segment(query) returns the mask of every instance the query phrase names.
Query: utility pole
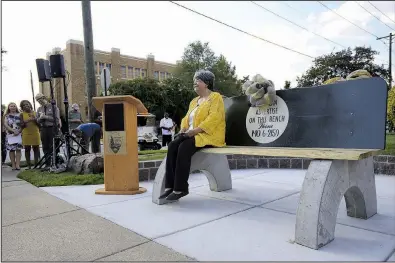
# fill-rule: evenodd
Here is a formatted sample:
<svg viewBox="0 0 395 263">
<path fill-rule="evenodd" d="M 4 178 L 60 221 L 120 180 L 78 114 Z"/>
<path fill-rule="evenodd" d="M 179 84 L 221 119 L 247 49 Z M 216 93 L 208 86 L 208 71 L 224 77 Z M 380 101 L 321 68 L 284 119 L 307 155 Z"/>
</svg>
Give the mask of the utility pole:
<svg viewBox="0 0 395 263">
<path fill-rule="evenodd" d="M 94 122 L 94 114 L 96 110 L 93 106 L 92 102 L 92 98 L 96 96 L 96 83 L 94 67 L 94 54 L 93 37 L 92 26 L 91 9 L 90 0 L 82 0 L 82 13 L 83 23 L 85 58 L 85 70 L 86 86 L 85 91 L 87 95 L 88 107 L 88 118 L 90 123 Z"/>
<path fill-rule="evenodd" d="M 33 99 L 33 103 L 34 111 L 36 111 L 35 102 L 34 89 L 33 82 L 32 71 L 30 70 L 31 87 Z"/>
<path fill-rule="evenodd" d="M 384 37 L 377 38 L 377 40 L 389 38 L 389 89 L 393 88 L 392 87 L 392 39 L 394 35 L 391 32 L 388 36 L 384 36 Z"/>
</svg>

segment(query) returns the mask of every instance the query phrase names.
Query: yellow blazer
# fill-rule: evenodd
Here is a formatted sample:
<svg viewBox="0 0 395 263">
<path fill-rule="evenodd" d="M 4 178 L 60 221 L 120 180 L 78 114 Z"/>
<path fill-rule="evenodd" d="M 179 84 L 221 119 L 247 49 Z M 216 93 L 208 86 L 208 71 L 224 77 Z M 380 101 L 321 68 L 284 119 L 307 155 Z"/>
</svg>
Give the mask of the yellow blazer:
<svg viewBox="0 0 395 263">
<path fill-rule="evenodd" d="M 225 146 L 225 112 L 223 99 L 221 95 L 217 92 L 212 92 L 209 96 L 207 100 L 200 105 L 199 106 L 195 113 L 193 121 L 193 127 L 195 128 L 200 127 L 203 131 L 195 136 L 195 143 L 196 147 L 203 147 L 209 145 L 217 147 L 221 147 Z M 200 97 L 196 97 L 190 103 L 188 112 L 181 122 L 181 129 L 189 129 L 189 116 L 192 111 L 197 105 L 198 99 Z"/>
</svg>

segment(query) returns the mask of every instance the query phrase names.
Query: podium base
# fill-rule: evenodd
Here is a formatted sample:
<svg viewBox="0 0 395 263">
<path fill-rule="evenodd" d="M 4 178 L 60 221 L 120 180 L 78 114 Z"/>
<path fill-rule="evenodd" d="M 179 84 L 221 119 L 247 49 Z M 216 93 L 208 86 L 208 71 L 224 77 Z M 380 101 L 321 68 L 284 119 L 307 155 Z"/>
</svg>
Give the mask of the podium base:
<svg viewBox="0 0 395 263">
<path fill-rule="evenodd" d="M 147 191 L 145 188 L 141 187 L 140 186 L 138 190 L 131 191 L 127 191 L 121 190 L 117 191 L 111 190 L 112 191 L 107 190 L 107 191 L 103 188 L 97 189 L 95 192 L 95 194 L 112 195 L 132 195 L 144 193 Z"/>
</svg>

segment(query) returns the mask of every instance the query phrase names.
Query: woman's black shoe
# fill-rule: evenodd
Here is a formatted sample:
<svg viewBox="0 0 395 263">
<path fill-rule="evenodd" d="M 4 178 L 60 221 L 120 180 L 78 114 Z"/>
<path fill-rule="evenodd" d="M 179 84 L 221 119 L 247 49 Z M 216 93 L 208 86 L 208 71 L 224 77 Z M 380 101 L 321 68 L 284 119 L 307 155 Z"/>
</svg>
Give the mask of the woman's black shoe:
<svg viewBox="0 0 395 263">
<path fill-rule="evenodd" d="M 175 201 L 189 194 L 189 192 L 182 192 L 178 194 L 177 194 L 173 192 L 168 196 L 167 195 L 166 200 Z"/>
<path fill-rule="evenodd" d="M 164 194 L 159 197 L 159 199 L 163 199 L 170 195 L 173 191 L 173 189 L 170 189 L 166 191 L 165 190 Z"/>
</svg>

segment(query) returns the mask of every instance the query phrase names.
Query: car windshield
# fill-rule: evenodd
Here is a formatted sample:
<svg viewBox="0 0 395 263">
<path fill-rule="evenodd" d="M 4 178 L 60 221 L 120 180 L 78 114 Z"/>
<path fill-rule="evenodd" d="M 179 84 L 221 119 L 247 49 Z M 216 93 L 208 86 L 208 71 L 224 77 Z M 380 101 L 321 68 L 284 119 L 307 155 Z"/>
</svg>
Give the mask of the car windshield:
<svg viewBox="0 0 395 263">
<path fill-rule="evenodd" d="M 147 124 L 147 118 L 145 117 L 138 117 L 137 119 L 137 123 L 139 127 L 146 126 Z"/>
<path fill-rule="evenodd" d="M 150 126 L 155 126 L 155 119 L 154 115 L 153 117 L 138 116 L 137 119 L 137 123 L 139 127 Z"/>
</svg>

